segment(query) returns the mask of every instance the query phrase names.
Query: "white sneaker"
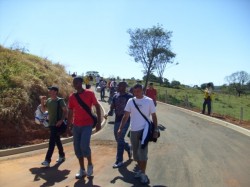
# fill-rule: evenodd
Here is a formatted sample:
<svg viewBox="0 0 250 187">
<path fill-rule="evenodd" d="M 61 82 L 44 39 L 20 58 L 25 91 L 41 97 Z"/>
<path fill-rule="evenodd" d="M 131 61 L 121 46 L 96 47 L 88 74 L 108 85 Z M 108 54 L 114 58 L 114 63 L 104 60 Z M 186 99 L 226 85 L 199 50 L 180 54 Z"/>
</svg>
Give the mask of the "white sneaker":
<svg viewBox="0 0 250 187">
<path fill-rule="evenodd" d="M 57 163 L 61 163 L 65 161 L 65 157 L 63 157 L 59 156 L 59 157 L 56 161 Z"/>
<path fill-rule="evenodd" d="M 146 174 L 142 173 L 141 172 L 140 182 L 143 184 L 147 184 L 149 181 L 149 180 Z"/>
<path fill-rule="evenodd" d="M 123 164 L 123 162 L 115 162 L 113 166 L 113 168 L 118 168 L 122 166 Z"/>
<path fill-rule="evenodd" d="M 135 173 L 134 178 L 140 178 L 142 173 L 140 169 L 139 171 L 138 171 Z"/>
<path fill-rule="evenodd" d="M 93 165 L 88 165 L 87 170 L 87 175 L 90 176 L 93 174 Z"/>
<path fill-rule="evenodd" d="M 82 169 L 79 170 L 79 171 L 75 176 L 76 179 L 80 179 L 84 177 L 82 176 L 86 176 L 86 171 Z"/>
<path fill-rule="evenodd" d="M 50 165 L 50 163 L 46 160 L 41 163 L 41 164 L 46 167 L 49 167 Z"/>
</svg>

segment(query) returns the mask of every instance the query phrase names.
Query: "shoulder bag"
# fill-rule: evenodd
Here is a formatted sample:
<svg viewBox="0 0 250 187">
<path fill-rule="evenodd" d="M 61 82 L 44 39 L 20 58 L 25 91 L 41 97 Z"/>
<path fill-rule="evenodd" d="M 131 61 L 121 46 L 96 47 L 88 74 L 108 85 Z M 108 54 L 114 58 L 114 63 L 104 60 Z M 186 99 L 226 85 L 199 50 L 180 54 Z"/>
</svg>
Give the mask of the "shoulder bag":
<svg viewBox="0 0 250 187">
<path fill-rule="evenodd" d="M 150 120 L 141 112 L 139 108 L 136 104 L 134 100 L 135 99 L 132 99 L 134 104 L 136 108 L 143 117 L 147 122 L 149 125 L 149 141 L 151 141 L 156 142 L 157 140 L 158 139 L 153 137 L 154 133 L 155 126 L 154 125 L 152 121 L 148 121 Z M 160 137 L 160 133 L 158 129 L 158 138 Z"/>
</svg>

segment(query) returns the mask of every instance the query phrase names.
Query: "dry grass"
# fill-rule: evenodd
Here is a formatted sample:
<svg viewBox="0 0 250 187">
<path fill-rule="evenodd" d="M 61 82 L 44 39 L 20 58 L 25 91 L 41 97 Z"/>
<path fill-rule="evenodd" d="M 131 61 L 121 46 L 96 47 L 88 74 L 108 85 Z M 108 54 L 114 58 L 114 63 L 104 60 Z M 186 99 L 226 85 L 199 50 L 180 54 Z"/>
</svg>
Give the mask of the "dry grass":
<svg viewBox="0 0 250 187">
<path fill-rule="evenodd" d="M 3 147 L 7 145 L 25 144 L 25 142 L 30 141 L 31 137 L 35 136 L 43 138 L 47 133 L 43 128 L 34 124 L 34 112 L 39 102 L 39 95 L 47 95 L 47 87 L 51 85 L 55 85 L 59 86 L 60 92 L 59 96 L 63 97 L 67 100 L 69 93 L 73 90 L 71 85 L 72 79 L 66 72 L 64 66 L 59 64 L 55 64 L 45 59 L 40 58 L 36 56 L 20 52 L 7 49 L 0 46 L 0 123 L 0 134 L 1 138 L 0 143 L 0 147 Z M 27 134 L 32 132 L 36 134 Z M 12 139 L 13 134 L 15 138 Z"/>
</svg>

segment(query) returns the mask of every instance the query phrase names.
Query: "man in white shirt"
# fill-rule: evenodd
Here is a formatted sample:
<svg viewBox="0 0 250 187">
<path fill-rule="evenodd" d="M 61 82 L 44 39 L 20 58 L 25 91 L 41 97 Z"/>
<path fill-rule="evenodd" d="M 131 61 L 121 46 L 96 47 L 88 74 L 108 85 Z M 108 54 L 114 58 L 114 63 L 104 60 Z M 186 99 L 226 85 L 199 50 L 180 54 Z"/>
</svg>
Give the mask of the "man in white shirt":
<svg viewBox="0 0 250 187">
<path fill-rule="evenodd" d="M 125 113 L 122 119 L 119 130 L 118 131 L 118 137 L 120 133 L 121 133 L 124 126 L 129 117 L 130 117 L 130 128 L 131 126 L 130 136 L 133 152 L 133 157 L 135 161 L 137 161 L 139 167 L 139 171 L 137 172 L 135 176 L 136 178 L 140 178 L 141 183 L 146 184 L 150 181 L 145 173 L 147 164 L 148 156 L 148 147 L 147 145 L 142 148 L 141 143 L 142 143 L 141 138 L 142 137 L 144 128 L 147 128 L 149 124 L 147 122 L 137 109 L 134 104 L 133 101 L 134 100 L 136 104 L 139 108 L 142 113 L 149 119 L 151 114 L 152 118 L 152 119 L 155 126 L 154 138 L 158 138 L 157 118 L 156 113 L 156 109 L 154 103 L 152 99 L 148 97 L 143 95 L 143 88 L 141 84 L 136 84 L 133 88 L 133 93 L 135 97 L 128 100 L 127 104 L 125 108 Z"/>
</svg>

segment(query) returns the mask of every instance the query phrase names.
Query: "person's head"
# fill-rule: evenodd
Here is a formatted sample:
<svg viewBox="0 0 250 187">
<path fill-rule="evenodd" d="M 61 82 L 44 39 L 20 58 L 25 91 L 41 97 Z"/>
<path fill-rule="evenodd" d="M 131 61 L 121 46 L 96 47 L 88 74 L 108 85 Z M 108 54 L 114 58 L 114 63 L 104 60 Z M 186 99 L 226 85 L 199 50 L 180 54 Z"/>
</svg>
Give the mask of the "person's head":
<svg viewBox="0 0 250 187">
<path fill-rule="evenodd" d="M 149 88 L 153 88 L 153 83 L 151 83 L 153 82 L 149 83 Z"/>
<path fill-rule="evenodd" d="M 53 98 L 57 97 L 59 89 L 57 86 L 52 86 L 48 87 L 48 93 L 51 98 Z"/>
<path fill-rule="evenodd" d="M 117 91 L 121 93 L 122 93 L 126 92 L 127 83 L 122 81 L 123 82 L 119 82 L 118 84 Z"/>
<path fill-rule="evenodd" d="M 208 88 L 213 86 L 212 85 L 211 83 L 207 83 L 207 86 Z"/>
<path fill-rule="evenodd" d="M 73 81 L 73 85 L 76 90 L 81 90 L 82 88 L 83 78 L 80 76 L 78 76 L 74 78 Z"/>
<path fill-rule="evenodd" d="M 143 88 L 141 84 L 138 84 L 134 85 L 133 89 L 133 93 L 135 97 L 140 99 L 141 98 L 143 97 Z"/>
</svg>

